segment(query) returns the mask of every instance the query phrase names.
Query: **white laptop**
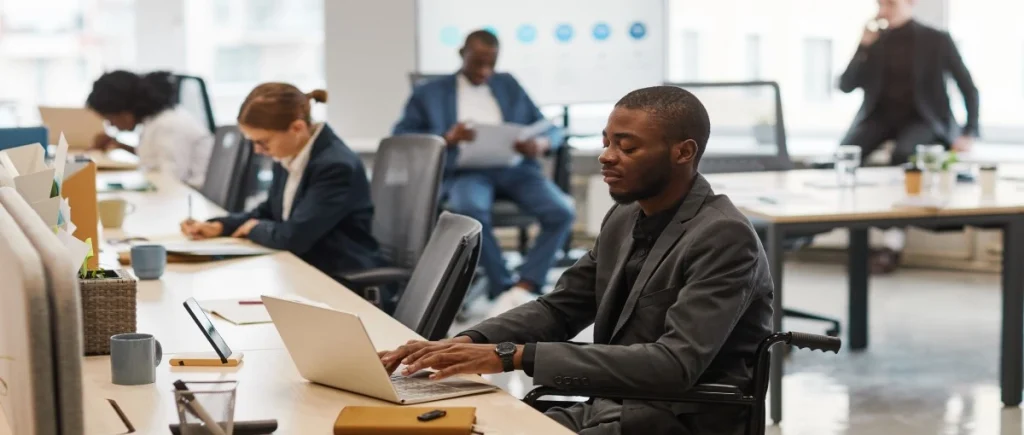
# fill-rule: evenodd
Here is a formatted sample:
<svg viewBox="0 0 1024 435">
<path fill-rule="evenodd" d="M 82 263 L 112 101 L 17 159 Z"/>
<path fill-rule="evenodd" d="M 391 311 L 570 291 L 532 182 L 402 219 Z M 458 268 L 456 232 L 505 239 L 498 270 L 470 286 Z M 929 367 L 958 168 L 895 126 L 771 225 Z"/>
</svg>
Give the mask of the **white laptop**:
<svg viewBox="0 0 1024 435">
<path fill-rule="evenodd" d="M 357 393 L 400 404 L 415 404 L 493 391 L 497 386 L 456 378 L 439 381 L 429 380 L 424 372 L 410 376 L 388 375 L 360 319 L 357 315 L 315 305 L 263 295 L 262 300 L 290 355 L 302 376 L 309 381 Z"/>
</svg>

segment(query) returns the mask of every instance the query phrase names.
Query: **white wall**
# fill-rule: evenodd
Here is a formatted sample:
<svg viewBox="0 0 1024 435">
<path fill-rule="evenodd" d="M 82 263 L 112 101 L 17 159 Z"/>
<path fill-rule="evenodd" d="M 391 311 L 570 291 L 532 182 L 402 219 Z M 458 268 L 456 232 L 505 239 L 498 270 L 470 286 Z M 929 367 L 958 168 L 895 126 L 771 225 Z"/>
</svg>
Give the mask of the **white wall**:
<svg viewBox="0 0 1024 435">
<path fill-rule="evenodd" d="M 398 118 L 410 90 L 408 74 L 414 71 L 416 63 L 415 0 L 366 1 L 362 0 L 329 0 L 325 2 L 325 63 L 327 90 L 329 94 L 328 121 L 343 138 L 380 138 L 389 135 L 391 128 Z"/>
<path fill-rule="evenodd" d="M 132 69 L 136 71 L 147 71 L 162 70 L 179 71 L 181 65 L 185 65 L 187 60 L 186 51 L 186 0 L 136 0 L 135 11 L 136 63 Z"/>
</svg>

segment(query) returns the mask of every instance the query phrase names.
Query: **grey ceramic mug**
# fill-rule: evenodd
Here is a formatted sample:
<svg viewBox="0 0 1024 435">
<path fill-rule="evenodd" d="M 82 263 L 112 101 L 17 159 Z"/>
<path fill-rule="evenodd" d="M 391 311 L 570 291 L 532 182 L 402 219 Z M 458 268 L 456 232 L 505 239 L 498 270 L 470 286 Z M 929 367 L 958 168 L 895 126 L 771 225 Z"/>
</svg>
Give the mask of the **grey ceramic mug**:
<svg viewBox="0 0 1024 435">
<path fill-rule="evenodd" d="M 133 270 L 135 274 L 139 279 L 146 280 L 159 279 L 163 274 L 167 261 L 167 255 L 166 248 L 161 245 L 136 245 L 131 248 L 131 261 Z"/>
<path fill-rule="evenodd" d="M 112 336 L 110 340 L 111 356 L 111 376 L 113 384 L 122 385 L 140 385 L 155 383 L 155 369 L 162 359 L 162 349 L 160 344 L 153 335 L 140 333 L 126 333 Z"/>
</svg>

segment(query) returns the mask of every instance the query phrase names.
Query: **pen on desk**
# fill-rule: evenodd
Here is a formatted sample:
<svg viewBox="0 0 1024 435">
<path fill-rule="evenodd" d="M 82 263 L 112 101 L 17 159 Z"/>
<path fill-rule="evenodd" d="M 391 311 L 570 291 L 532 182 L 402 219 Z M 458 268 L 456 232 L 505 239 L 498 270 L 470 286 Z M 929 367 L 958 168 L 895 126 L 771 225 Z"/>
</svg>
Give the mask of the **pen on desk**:
<svg viewBox="0 0 1024 435">
<path fill-rule="evenodd" d="M 240 300 L 238 301 L 239 305 L 263 305 L 263 304 L 262 300 Z"/>
<path fill-rule="evenodd" d="M 764 203 L 774 205 L 778 205 L 778 201 L 776 199 L 768 197 L 758 197 L 758 200 Z"/>
<path fill-rule="evenodd" d="M 188 207 L 188 221 L 192 221 L 193 219 L 192 195 L 190 193 L 188 196 L 188 203 L 187 201 Z"/>
<path fill-rule="evenodd" d="M 131 422 L 115 400 L 111 399 L 107 399 L 108 403 L 113 407 L 119 418 L 126 427 L 128 433 L 134 433 L 135 429 Z"/>
</svg>

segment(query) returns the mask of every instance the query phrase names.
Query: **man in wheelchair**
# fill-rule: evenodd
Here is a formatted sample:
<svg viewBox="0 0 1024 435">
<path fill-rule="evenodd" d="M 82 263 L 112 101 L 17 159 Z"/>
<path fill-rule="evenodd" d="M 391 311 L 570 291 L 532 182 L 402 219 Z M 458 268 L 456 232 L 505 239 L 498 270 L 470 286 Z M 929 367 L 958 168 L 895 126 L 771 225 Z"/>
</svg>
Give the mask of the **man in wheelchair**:
<svg viewBox="0 0 1024 435">
<path fill-rule="evenodd" d="M 725 196 L 716 194 L 697 168 L 709 136 L 710 122 L 703 104 L 691 93 L 678 87 L 660 86 L 636 90 L 621 98 L 610 115 L 603 135 L 602 174 L 616 205 L 609 211 L 593 248 L 562 275 L 552 293 L 479 324 L 452 339 L 439 342 L 412 342 L 380 355 L 390 372 L 405 364 L 406 375 L 428 368 L 438 370 L 431 376 L 438 379 L 462 373 L 480 374 L 522 370 L 540 385 L 584 388 L 593 392 L 683 393 L 698 383 L 730 384 L 744 388 L 751 383 L 758 344 L 771 332 L 773 285 L 766 256 L 748 219 Z M 546 414 L 568 428 L 583 434 L 643 433 L 648 434 L 730 434 L 742 431 L 749 410 L 705 407 L 695 404 L 596 398 L 586 403 L 549 410 Z M 580 344 L 567 341 L 594 323 L 594 344 Z"/>
</svg>

